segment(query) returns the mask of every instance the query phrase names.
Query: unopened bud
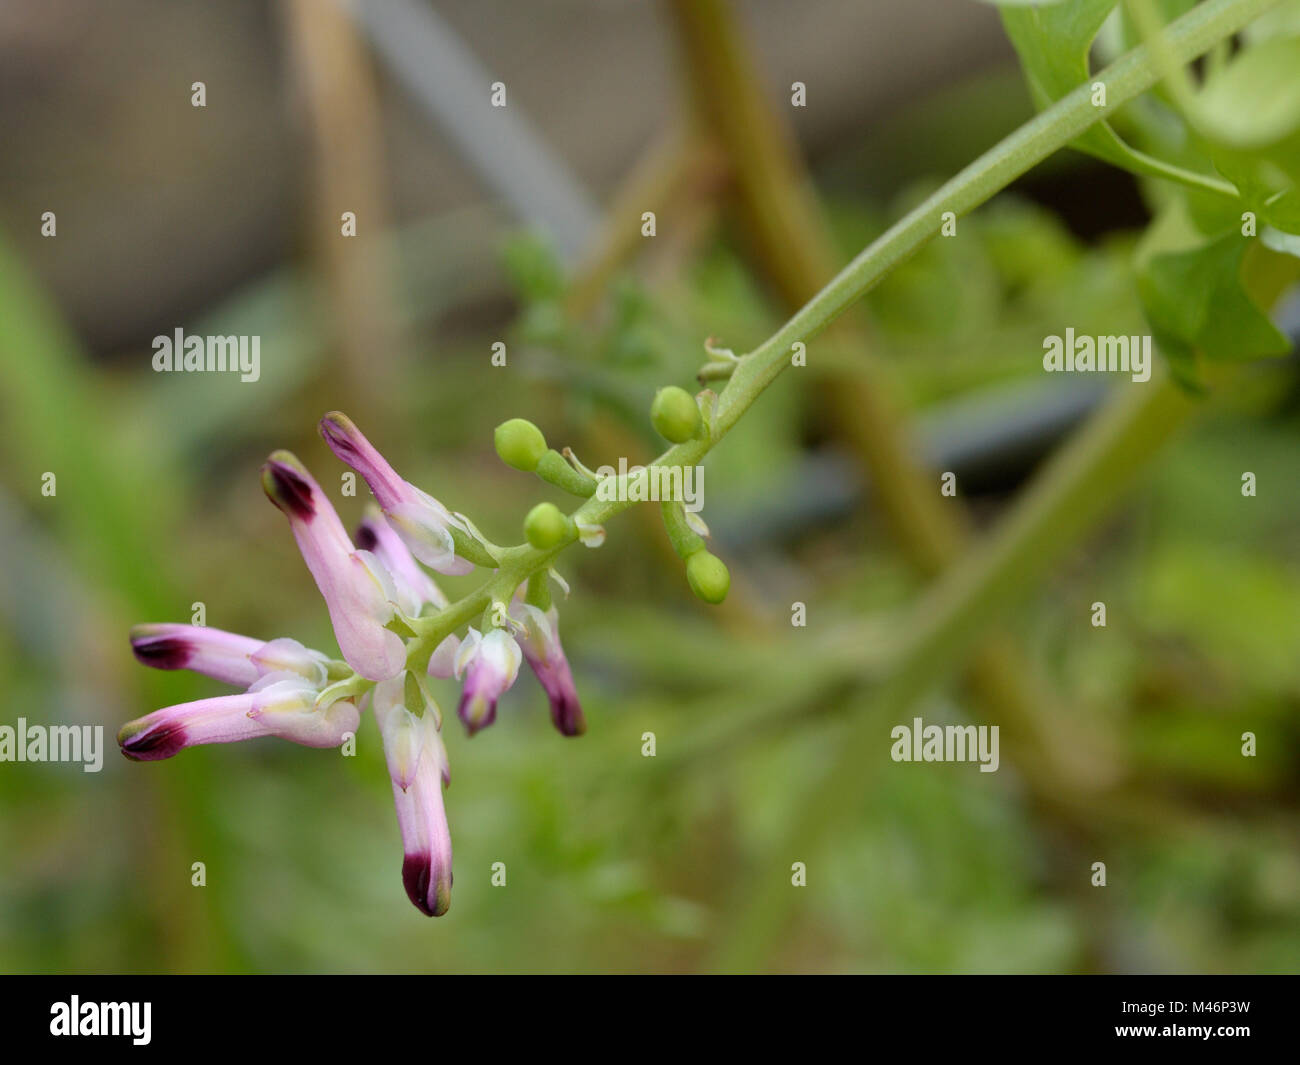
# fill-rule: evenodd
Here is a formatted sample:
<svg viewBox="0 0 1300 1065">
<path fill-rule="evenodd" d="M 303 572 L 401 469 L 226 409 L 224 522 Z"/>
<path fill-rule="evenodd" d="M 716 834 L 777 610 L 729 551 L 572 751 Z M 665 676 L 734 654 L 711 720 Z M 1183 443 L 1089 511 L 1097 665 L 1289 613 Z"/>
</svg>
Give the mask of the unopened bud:
<svg viewBox="0 0 1300 1065">
<path fill-rule="evenodd" d="M 528 541 L 533 547 L 544 550 L 559 546 L 572 538 L 574 534 L 572 521 L 553 503 L 543 502 L 534 507 L 527 515 L 524 522 L 524 532 Z"/>
<path fill-rule="evenodd" d="M 693 592 L 701 599 L 711 604 L 720 604 L 726 597 L 730 584 L 730 576 L 726 565 L 717 557 L 706 550 L 700 550 L 690 556 L 686 564 L 687 579 Z"/>
<path fill-rule="evenodd" d="M 696 400 L 685 390 L 676 386 L 668 386 L 657 391 L 651 406 L 651 420 L 657 432 L 672 443 L 682 443 L 698 435 L 702 420 Z"/>
<path fill-rule="evenodd" d="M 548 449 L 544 436 L 537 426 L 525 419 L 515 418 L 504 422 L 495 429 L 494 438 L 497 453 L 504 463 L 513 468 L 526 472 L 533 472 Z"/>
</svg>

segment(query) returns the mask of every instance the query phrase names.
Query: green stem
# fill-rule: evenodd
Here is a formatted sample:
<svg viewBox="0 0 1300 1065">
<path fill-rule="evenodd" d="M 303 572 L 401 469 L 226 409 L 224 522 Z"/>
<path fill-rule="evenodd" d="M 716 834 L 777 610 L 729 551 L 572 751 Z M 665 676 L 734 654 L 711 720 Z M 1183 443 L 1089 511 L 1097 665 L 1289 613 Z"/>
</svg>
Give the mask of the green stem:
<svg viewBox="0 0 1300 1065">
<path fill-rule="evenodd" d="M 946 211 L 958 217 L 974 209 L 1095 124 L 1157 83 L 1161 72 L 1145 44 L 1130 51 L 1023 126 L 965 168 L 857 256 L 837 276 L 758 349 L 741 360 L 721 398 L 718 436 L 726 434 L 766 385 L 788 365 L 791 347 L 796 340 L 806 343 L 939 231 Z M 1237 32 L 1279 0 L 1207 0 L 1166 28 L 1163 54 L 1179 62 L 1189 62 L 1221 40 Z M 1093 106 L 1091 85 L 1097 81 L 1106 84 L 1106 105 Z"/>
<path fill-rule="evenodd" d="M 1141 45 L 1117 60 L 970 164 L 858 255 L 837 276 L 762 345 L 739 360 L 722 394 L 708 436 L 673 446 L 655 461 L 655 466 L 697 466 L 789 363 L 793 342 L 807 342 L 879 282 L 881 278 L 939 232 L 945 213 L 966 214 L 1080 135 L 1085 130 L 1157 83 L 1159 73 L 1146 47 Z M 429 618 L 421 619 L 407 658 L 414 669 L 447 635 L 537 573 L 551 564 L 560 549 L 542 550 L 523 545 L 501 550 L 497 575 L 488 584 Z M 1186 63 L 1238 31 L 1279 0 L 1208 0 L 1166 27 L 1165 54 Z M 573 520 L 600 526 L 632 505 L 625 492 L 598 493 L 572 513 Z M 1107 84 L 1106 105 L 1094 107 L 1090 85 L 1098 80 Z M 627 478 L 609 478 L 610 482 L 624 486 Z"/>
</svg>

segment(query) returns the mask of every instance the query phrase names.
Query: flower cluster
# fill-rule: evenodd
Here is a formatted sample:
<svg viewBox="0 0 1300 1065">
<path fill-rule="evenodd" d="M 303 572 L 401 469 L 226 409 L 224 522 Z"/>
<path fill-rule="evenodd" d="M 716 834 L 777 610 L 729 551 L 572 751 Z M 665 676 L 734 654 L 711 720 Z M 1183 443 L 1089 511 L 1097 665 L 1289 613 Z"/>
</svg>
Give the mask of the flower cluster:
<svg viewBox="0 0 1300 1065">
<path fill-rule="evenodd" d="M 329 448 L 365 480 L 375 498 L 353 538 L 309 471 L 290 452 L 276 451 L 262 468 L 263 490 L 284 515 L 327 608 L 343 661 L 334 660 L 291 639 L 259 640 L 199 626 L 146 624 L 133 629 L 130 643 L 139 662 L 161 669 L 190 669 L 244 690 L 162 709 L 124 725 L 117 738 L 126 757 L 142 761 L 165 759 L 190 746 L 272 736 L 315 747 L 338 747 L 355 734 L 363 710 L 372 711 L 382 738 L 404 850 L 403 881 L 413 903 L 428 916 L 446 913 L 451 899 L 451 842 L 441 793 L 449 782 L 448 760 L 441 735 L 441 716 L 427 678 L 453 676 L 464 681 L 457 714 L 471 735 L 493 723 L 499 698 L 513 683 L 525 658 L 548 696 L 553 724 L 567 737 L 583 733 L 585 721 L 559 637 L 557 613 L 542 577 L 516 589 L 508 603 L 490 603 L 479 628 L 469 625 L 463 639 L 450 630 L 430 649 L 429 636 L 448 601 L 424 566 L 443 574 L 465 574 L 477 565 L 496 569 L 499 552 L 469 522 L 402 478 L 347 417 L 335 411 L 319 425 Z"/>
</svg>

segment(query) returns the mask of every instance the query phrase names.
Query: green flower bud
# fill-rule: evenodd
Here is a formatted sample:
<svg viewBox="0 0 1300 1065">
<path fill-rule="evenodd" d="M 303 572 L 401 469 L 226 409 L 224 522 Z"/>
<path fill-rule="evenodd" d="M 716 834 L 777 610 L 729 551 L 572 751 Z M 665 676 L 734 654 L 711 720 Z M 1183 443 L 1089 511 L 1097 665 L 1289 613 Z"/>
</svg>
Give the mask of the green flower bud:
<svg viewBox="0 0 1300 1065">
<path fill-rule="evenodd" d="M 502 461 L 513 468 L 526 472 L 533 472 L 548 448 L 542 432 L 530 421 L 520 418 L 505 421 L 495 429 L 494 438 L 496 450 Z"/>
<path fill-rule="evenodd" d="M 651 405 L 651 420 L 657 432 L 672 443 L 682 443 L 696 437 L 701 425 L 701 416 L 695 399 L 685 390 L 675 385 L 659 389 Z"/>
<path fill-rule="evenodd" d="M 537 505 L 529 511 L 524 522 L 524 530 L 527 540 L 533 547 L 544 550 L 557 547 L 573 538 L 574 532 L 571 520 L 553 503 L 544 502 Z"/>
<path fill-rule="evenodd" d="M 724 600 L 729 590 L 730 576 L 726 565 L 718 558 L 702 548 L 687 559 L 686 568 L 688 582 L 694 593 L 701 599 L 711 604 L 719 604 Z"/>
</svg>

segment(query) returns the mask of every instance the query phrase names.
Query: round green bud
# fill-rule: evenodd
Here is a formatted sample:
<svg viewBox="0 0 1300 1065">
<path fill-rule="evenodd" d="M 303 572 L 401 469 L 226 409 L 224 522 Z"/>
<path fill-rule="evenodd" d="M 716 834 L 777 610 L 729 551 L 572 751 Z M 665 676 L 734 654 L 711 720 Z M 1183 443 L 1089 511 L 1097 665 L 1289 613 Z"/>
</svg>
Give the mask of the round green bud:
<svg viewBox="0 0 1300 1065">
<path fill-rule="evenodd" d="M 695 398 L 682 388 L 670 385 L 657 391 L 651 406 L 651 419 L 656 431 L 672 443 L 682 443 L 695 437 L 700 430 L 701 416 Z"/>
<path fill-rule="evenodd" d="M 687 579 L 693 592 L 701 599 L 711 604 L 719 604 L 724 600 L 729 590 L 730 582 L 729 571 L 724 563 L 705 549 L 701 549 L 693 554 L 687 559 L 686 566 Z"/>
<path fill-rule="evenodd" d="M 516 418 L 504 422 L 495 429 L 494 438 L 496 450 L 502 461 L 513 468 L 526 472 L 532 472 L 548 449 L 544 436 L 536 426 L 526 419 Z"/>
<path fill-rule="evenodd" d="M 544 502 L 532 508 L 524 519 L 524 530 L 526 538 L 533 547 L 540 549 L 555 548 L 573 537 L 572 522 L 554 503 Z"/>
</svg>

